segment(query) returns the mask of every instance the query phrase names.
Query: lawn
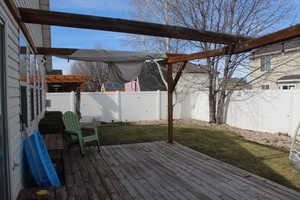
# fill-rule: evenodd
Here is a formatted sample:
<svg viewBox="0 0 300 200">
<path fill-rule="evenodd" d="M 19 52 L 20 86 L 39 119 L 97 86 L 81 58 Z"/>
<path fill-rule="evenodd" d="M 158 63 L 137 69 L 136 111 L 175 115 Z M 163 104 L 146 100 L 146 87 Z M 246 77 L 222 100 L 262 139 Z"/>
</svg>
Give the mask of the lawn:
<svg viewBox="0 0 300 200">
<path fill-rule="evenodd" d="M 193 125 L 175 125 L 175 141 L 189 147 L 195 150 L 232 164 L 243 169 L 281 184 L 295 189 L 300 191 L 300 176 L 294 168 L 289 163 L 287 150 L 275 148 L 251 142 L 244 139 L 228 131 L 217 130 L 212 128 Z M 136 143 L 156 141 L 166 140 L 167 130 L 167 125 L 129 125 L 127 126 L 103 127 L 101 130 L 104 136 L 104 145 Z"/>
</svg>

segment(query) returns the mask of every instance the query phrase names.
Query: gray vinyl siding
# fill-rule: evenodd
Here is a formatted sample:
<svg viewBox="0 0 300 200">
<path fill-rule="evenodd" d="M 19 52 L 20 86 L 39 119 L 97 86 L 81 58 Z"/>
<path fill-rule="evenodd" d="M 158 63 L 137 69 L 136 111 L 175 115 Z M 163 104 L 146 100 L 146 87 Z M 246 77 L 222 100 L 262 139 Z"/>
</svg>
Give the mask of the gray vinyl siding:
<svg viewBox="0 0 300 200">
<path fill-rule="evenodd" d="M 15 200 L 19 192 L 23 187 L 24 182 L 23 177 L 23 165 L 24 165 L 22 141 L 26 136 L 31 134 L 33 130 L 37 128 L 39 120 L 41 119 L 44 113 L 40 113 L 39 116 L 35 116 L 35 120 L 29 122 L 28 130 L 21 132 L 20 112 L 21 108 L 20 99 L 20 83 L 19 76 L 20 78 L 19 59 L 19 32 L 20 30 L 3 1 L 0 1 L 0 16 L 5 23 L 6 41 L 6 72 L 7 94 L 7 108 L 8 112 L 7 116 L 8 120 L 9 156 L 11 195 L 11 199 Z M 42 30 L 40 25 L 27 25 L 29 31 L 33 39 L 36 46 L 43 46 Z M 39 0 L 15 0 L 18 7 L 39 8 Z M 28 99 L 28 114 L 30 117 L 30 93 L 27 91 Z M 35 106 L 35 112 L 39 105 L 34 104 Z M 34 100 L 36 103 L 36 94 L 34 94 Z M 44 102 L 39 102 L 43 104 L 43 108 L 45 108 Z M 45 95 L 45 91 L 43 91 L 43 95 Z M 39 56 L 37 59 L 41 59 Z M 45 74 L 45 71 L 41 72 Z"/>
<path fill-rule="evenodd" d="M 26 24 L 27 27 L 34 41 L 36 46 L 43 46 L 42 33 L 42 26 L 40 25 Z M 30 8 L 39 9 L 39 0 L 15 0 L 18 7 Z"/>
</svg>

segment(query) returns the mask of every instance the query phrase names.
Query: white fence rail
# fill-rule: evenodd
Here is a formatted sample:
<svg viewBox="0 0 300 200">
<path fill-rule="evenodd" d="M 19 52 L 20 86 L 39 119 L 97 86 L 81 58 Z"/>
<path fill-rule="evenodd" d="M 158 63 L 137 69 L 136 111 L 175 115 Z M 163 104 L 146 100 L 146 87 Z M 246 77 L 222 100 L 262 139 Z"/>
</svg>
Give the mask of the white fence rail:
<svg viewBox="0 0 300 200">
<path fill-rule="evenodd" d="M 226 116 L 228 124 L 237 127 L 257 131 L 262 131 L 274 133 L 280 132 L 285 133 L 292 133 L 300 119 L 300 94 L 300 90 L 292 90 L 288 91 L 276 90 L 260 90 L 256 91 L 237 92 L 232 95 L 228 108 Z M 156 92 L 120 92 L 98 93 L 81 93 L 81 111 L 84 121 L 98 120 L 110 122 L 111 121 L 129 121 L 152 120 L 158 120 L 167 119 L 167 93 L 158 91 Z M 198 93 L 176 95 L 175 99 L 174 114 L 174 119 L 194 119 L 208 121 L 209 117 L 208 102 L 208 94 L 203 91 Z M 46 109 L 50 111 L 58 110 L 64 112 L 70 110 L 74 111 L 75 107 L 75 97 L 74 93 L 47 93 L 47 99 L 51 101 L 50 106 Z"/>
</svg>

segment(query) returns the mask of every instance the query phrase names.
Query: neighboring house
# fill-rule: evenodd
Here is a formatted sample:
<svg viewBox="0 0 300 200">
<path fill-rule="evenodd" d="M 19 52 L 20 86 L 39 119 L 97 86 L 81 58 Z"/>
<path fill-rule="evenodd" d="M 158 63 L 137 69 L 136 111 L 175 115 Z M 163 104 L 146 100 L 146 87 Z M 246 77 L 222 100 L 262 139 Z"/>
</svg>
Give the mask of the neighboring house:
<svg viewBox="0 0 300 200">
<path fill-rule="evenodd" d="M 226 81 L 226 83 L 225 82 L 221 77 L 219 80 L 219 84 L 226 84 L 226 87 L 229 90 L 238 90 L 251 89 L 251 86 L 245 79 L 241 78 L 231 78 Z"/>
<path fill-rule="evenodd" d="M 0 200 L 15 200 L 20 191 L 25 185 L 27 175 L 24 174 L 25 159 L 23 157 L 23 140 L 33 132 L 33 130 L 38 128 L 38 124 L 40 120 L 44 115 L 45 107 L 45 71 L 51 69 L 51 60 L 45 60 L 42 56 L 34 54 L 19 25 L 5 3 L 6 1 L 0 1 Z M 36 25 L 31 24 L 26 26 L 32 38 L 35 45 L 39 47 L 46 47 L 51 44 L 50 37 L 50 28 L 46 26 Z M 13 0 L 9 2 L 15 2 L 17 6 L 22 7 L 41 9 L 49 9 L 49 0 Z"/>
<path fill-rule="evenodd" d="M 140 88 L 138 78 L 135 80 L 133 80 L 129 82 L 124 84 L 125 88 L 125 91 L 128 92 L 137 92 L 141 91 Z"/>
<path fill-rule="evenodd" d="M 103 84 L 102 84 L 101 88 L 101 92 L 111 92 L 120 91 L 124 91 L 124 84 L 119 83 L 115 82 L 107 82 Z"/>
<path fill-rule="evenodd" d="M 187 64 L 184 71 L 183 72 L 181 77 L 178 82 L 176 86 L 176 91 L 178 92 L 182 92 L 186 93 L 208 90 L 209 82 L 209 73 L 208 75 L 209 70 L 210 70 L 208 66 L 204 65 L 198 65 L 191 63 L 187 63 Z M 174 78 L 181 64 L 175 64 L 173 68 L 173 76 Z"/>
<path fill-rule="evenodd" d="M 47 75 L 46 78 L 47 88 L 47 92 L 63 92 L 82 91 L 85 89 L 84 88 L 83 84 L 87 82 L 88 80 L 87 76 L 83 75 Z"/>
<path fill-rule="evenodd" d="M 167 80 L 166 69 L 165 67 L 161 67 L 161 72 L 159 71 L 158 66 L 154 63 L 150 63 L 143 67 L 140 74 L 137 79 L 132 81 L 125 84 L 125 91 L 129 92 L 150 91 L 156 91 L 158 90 L 163 91 L 167 91 L 166 80 Z M 209 78 L 208 73 L 209 68 L 206 66 L 193 64 L 188 62 L 183 72 L 181 77 L 176 86 L 176 91 L 180 92 L 184 91 L 185 92 L 190 92 L 204 90 L 208 90 L 208 82 Z M 173 77 L 175 77 L 177 72 L 181 65 L 177 63 L 178 64 L 173 64 Z M 164 77 L 162 79 L 161 73 Z"/>
<path fill-rule="evenodd" d="M 254 88 L 269 89 L 294 89 L 292 88 L 300 89 L 300 37 L 298 37 L 287 41 L 266 46 L 255 51 L 255 52 L 250 58 L 250 65 L 253 72 L 249 81 L 254 80 L 252 84 Z"/>
<path fill-rule="evenodd" d="M 157 64 L 153 62 L 150 63 L 150 62 L 143 66 L 139 75 L 136 80 L 132 80 L 131 82 L 125 83 L 125 91 L 128 92 L 153 91 L 157 91 L 158 90 L 163 91 L 167 91 L 165 81 L 162 77 L 158 68 Z M 165 71 L 162 67 L 161 72 L 165 78 Z"/>
</svg>

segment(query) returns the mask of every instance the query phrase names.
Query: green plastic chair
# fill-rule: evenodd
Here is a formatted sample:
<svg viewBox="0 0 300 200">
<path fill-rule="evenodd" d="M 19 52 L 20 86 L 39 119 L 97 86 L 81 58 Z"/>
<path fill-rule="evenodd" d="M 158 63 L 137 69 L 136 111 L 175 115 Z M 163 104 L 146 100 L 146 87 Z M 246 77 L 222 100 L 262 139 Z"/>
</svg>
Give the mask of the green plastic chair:
<svg viewBox="0 0 300 200">
<path fill-rule="evenodd" d="M 96 141 L 98 150 L 100 153 L 100 146 L 101 144 L 99 136 L 97 127 L 90 128 L 88 127 L 81 127 L 79 122 L 79 118 L 77 114 L 73 112 L 69 111 L 64 113 L 63 117 L 63 121 L 65 126 L 65 131 L 70 135 L 69 139 L 70 137 L 72 144 L 77 143 L 79 143 L 80 147 L 81 153 L 83 156 L 85 154 L 85 150 L 86 144 L 87 143 L 94 141 Z M 85 136 L 83 134 L 83 130 L 85 130 L 88 132 L 92 133 L 92 134 Z"/>
</svg>

